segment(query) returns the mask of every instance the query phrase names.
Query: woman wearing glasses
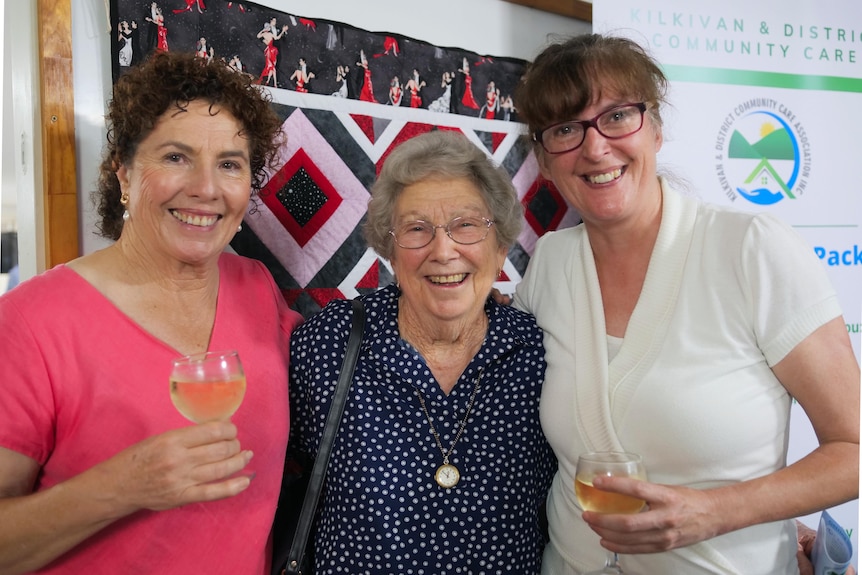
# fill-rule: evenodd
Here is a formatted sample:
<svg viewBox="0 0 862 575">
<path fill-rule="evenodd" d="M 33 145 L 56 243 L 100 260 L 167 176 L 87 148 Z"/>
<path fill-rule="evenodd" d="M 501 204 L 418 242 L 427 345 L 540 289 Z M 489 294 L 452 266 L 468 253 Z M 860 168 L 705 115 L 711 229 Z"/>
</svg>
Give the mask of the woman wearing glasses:
<svg viewBox="0 0 862 575">
<path fill-rule="evenodd" d="M 540 419 L 560 464 L 549 495 L 550 543 L 544 555 L 543 574 L 577 574 L 601 564 L 605 548 L 619 552 L 626 573 L 655 573 L 775 575 L 797 573 L 795 518 L 858 497 L 859 439 L 859 371 L 836 297 L 814 252 L 788 227 L 770 215 L 741 213 L 700 203 L 657 174 L 656 155 L 662 144 L 661 108 L 668 83 L 658 66 L 639 46 L 626 39 L 589 34 L 549 46 L 533 61 L 516 96 L 520 113 L 534 135 L 536 153 L 542 172 L 581 215 L 584 224 L 540 238 L 515 298 L 516 306 L 533 313 L 545 334 L 547 370 Z M 578 454 L 596 450 L 624 450 L 642 454 L 651 482 L 612 478 L 596 481 L 595 487 L 645 499 L 649 509 L 635 515 L 602 515 L 578 510 L 573 485 Z M 806 457 L 789 467 L 785 462 L 791 399 L 797 400 L 810 419 L 821 444 Z"/>
<path fill-rule="evenodd" d="M 539 423 L 539 397 L 545 369 L 542 335 L 532 316 L 489 300 L 489 293 L 520 230 L 522 209 L 508 175 L 460 133 L 435 131 L 406 140 L 389 155 L 373 188 L 364 232 L 369 245 L 392 265 L 396 283 L 363 298 L 368 315 L 356 370 L 329 466 L 315 541 L 315 574 L 358 573 L 389 575 L 395 573 L 538 574 L 544 541 L 537 519 L 556 465 Z M 295 331 L 291 341 L 290 381 L 292 437 L 304 452 L 315 454 L 352 323 L 350 303 L 338 299 Z"/>
</svg>

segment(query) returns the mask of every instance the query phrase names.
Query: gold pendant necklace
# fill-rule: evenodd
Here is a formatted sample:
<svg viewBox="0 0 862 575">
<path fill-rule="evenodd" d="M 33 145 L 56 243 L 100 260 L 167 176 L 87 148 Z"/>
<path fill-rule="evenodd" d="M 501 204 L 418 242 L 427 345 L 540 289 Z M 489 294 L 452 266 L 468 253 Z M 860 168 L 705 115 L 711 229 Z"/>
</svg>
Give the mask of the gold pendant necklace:
<svg viewBox="0 0 862 575">
<path fill-rule="evenodd" d="M 480 368 L 467 408 L 465 415 L 460 425 L 455 437 L 448 450 L 444 450 L 440 437 L 434 426 L 429 412 L 426 406 L 424 398 L 418 388 L 414 388 L 422 409 L 430 426 L 431 432 L 440 451 L 443 456 L 443 464 L 438 467 L 435 474 L 435 480 L 442 488 L 449 489 L 455 486 L 459 481 L 461 476 L 459 469 L 449 462 L 449 458 L 452 453 L 464 430 L 470 413 L 474 404 L 484 370 Z"/>
</svg>

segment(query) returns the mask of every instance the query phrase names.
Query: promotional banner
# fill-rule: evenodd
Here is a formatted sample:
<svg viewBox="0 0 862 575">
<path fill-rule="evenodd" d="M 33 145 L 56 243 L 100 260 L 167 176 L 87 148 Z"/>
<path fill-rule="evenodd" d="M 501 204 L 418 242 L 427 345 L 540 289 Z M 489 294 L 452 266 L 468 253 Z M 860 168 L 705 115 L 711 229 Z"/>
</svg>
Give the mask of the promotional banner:
<svg viewBox="0 0 862 575">
<path fill-rule="evenodd" d="M 664 110 L 664 142 L 658 168 L 688 180 L 694 193 L 704 201 L 746 211 L 771 212 L 793 226 L 807 240 L 824 265 L 839 296 L 857 360 L 860 354 L 860 319 L 862 315 L 862 187 L 853 173 L 859 164 L 858 143 L 862 127 L 862 115 L 857 113 L 862 89 L 862 29 L 859 4 L 851 0 L 837 0 L 827 3 L 729 0 L 721 3 L 693 3 L 682 0 L 654 0 L 648 8 L 636 0 L 595 0 L 593 11 L 594 31 L 626 36 L 640 43 L 658 60 L 671 82 L 668 105 Z M 788 463 L 796 460 L 818 445 L 804 411 L 794 405 Z M 829 510 L 833 517 L 850 533 L 854 548 L 858 548 L 858 501 Z M 818 514 L 802 519 L 816 530 Z"/>
</svg>

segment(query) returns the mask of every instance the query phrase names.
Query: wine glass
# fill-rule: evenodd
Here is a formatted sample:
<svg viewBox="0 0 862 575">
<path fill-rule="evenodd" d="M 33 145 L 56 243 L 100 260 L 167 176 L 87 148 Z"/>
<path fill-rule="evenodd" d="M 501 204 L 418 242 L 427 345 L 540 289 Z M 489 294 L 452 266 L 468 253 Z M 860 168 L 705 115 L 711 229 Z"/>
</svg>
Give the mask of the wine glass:
<svg viewBox="0 0 862 575">
<path fill-rule="evenodd" d="M 593 452 L 580 455 L 577 463 L 575 483 L 575 493 L 582 509 L 600 513 L 631 514 L 639 512 L 645 505 L 646 501 L 626 495 L 600 490 L 592 486 L 595 476 L 607 476 L 628 477 L 643 480 L 648 478 L 641 456 L 631 453 L 609 451 L 611 452 Z M 618 562 L 618 554 L 608 550 L 605 565 L 602 569 L 583 574 L 584 575 L 625 575 Z"/>
<path fill-rule="evenodd" d="M 170 379 L 170 396 L 174 405 L 181 414 L 193 422 L 200 423 L 230 418 L 236 411 L 242 402 L 246 387 L 246 380 L 238 352 L 234 351 L 219 351 L 202 353 L 178 358 L 174 360 Z"/>
</svg>

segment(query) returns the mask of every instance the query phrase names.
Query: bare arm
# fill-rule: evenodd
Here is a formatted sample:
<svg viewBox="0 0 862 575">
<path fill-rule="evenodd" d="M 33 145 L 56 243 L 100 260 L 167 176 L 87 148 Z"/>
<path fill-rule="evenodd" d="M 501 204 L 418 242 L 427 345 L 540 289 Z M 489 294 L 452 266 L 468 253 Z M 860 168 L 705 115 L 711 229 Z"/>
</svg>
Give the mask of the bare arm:
<svg viewBox="0 0 862 575">
<path fill-rule="evenodd" d="M 0 539 L 0 573 L 7 575 L 28 572 L 43 566 L 65 553 L 115 521 L 143 509 L 164 510 L 190 503 L 220 499 L 238 494 L 250 485 L 249 477 L 227 477 L 243 468 L 251 458 L 251 453 L 240 450 L 235 426 L 228 422 L 217 422 L 174 430 L 147 439 L 80 474 L 49 489 L 33 493 L 40 466 L 34 459 L 0 447 Z"/>
<path fill-rule="evenodd" d="M 784 386 L 803 408 L 811 421 L 820 445 L 804 458 L 785 468 L 760 478 L 710 490 L 699 490 L 611 478 L 598 478 L 595 486 L 647 499 L 650 511 L 632 516 L 584 513 L 584 518 L 602 538 L 602 544 L 608 549 L 625 553 L 657 552 L 684 546 L 751 525 L 803 516 L 858 497 L 859 467 L 860 372 L 842 318 L 836 318 L 815 331 L 774 367 L 773 371 Z"/>
</svg>

